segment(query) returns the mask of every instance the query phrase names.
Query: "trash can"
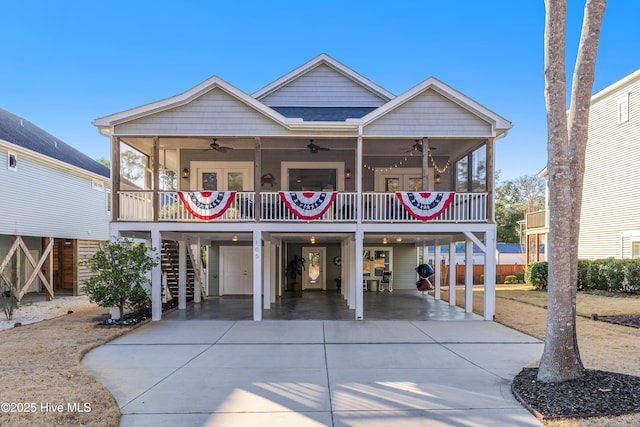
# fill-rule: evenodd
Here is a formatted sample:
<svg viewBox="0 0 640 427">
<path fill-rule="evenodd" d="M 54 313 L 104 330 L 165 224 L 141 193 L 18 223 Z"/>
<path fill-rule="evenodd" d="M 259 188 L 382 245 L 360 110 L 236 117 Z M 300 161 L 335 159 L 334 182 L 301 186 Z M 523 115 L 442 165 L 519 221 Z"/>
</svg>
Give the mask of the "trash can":
<svg viewBox="0 0 640 427">
<path fill-rule="evenodd" d="M 377 292 L 379 287 L 379 280 L 370 280 L 369 279 L 368 284 L 369 291 Z"/>
</svg>

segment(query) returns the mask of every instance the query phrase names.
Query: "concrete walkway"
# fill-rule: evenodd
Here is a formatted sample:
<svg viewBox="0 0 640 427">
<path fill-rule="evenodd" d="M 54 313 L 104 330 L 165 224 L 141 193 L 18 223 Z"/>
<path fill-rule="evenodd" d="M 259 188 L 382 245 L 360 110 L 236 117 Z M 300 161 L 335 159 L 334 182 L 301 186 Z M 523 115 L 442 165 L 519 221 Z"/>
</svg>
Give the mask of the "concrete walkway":
<svg viewBox="0 0 640 427">
<path fill-rule="evenodd" d="M 379 321 L 267 320 L 263 322 L 211 320 L 165 320 L 146 325 L 87 354 L 82 362 L 114 395 L 122 412 L 121 426 L 261 426 L 353 426 L 379 427 L 448 426 L 542 426 L 513 398 L 510 389 L 511 379 L 525 366 L 540 358 L 543 346 L 539 340 L 492 322 L 473 320 L 447 321 Z"/>
</svg>

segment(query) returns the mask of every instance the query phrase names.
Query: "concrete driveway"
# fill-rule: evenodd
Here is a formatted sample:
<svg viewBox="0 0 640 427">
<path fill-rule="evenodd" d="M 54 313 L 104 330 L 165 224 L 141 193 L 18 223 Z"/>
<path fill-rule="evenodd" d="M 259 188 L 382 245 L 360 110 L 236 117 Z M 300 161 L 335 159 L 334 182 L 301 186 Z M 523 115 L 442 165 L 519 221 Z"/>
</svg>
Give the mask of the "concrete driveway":
<svg viewBox="0 0 640 427">
<path fill-rule="evenodd" d="M 536 426 L 542 425 L 513 398 L 510 389 L 510 381 L 522 368 L 539 359 L 544 345 L 538 340 L 493 322 L 478 320 L 443 321 L 359 321 L 294 320 L 238 321 L 210 320 L 163 320 L 148 324 L 87 354 L 82 362 L 114 395 L 122 412 L 121 426 L 296 426 L 410 427 L 419 426 Z"/>
</svg>

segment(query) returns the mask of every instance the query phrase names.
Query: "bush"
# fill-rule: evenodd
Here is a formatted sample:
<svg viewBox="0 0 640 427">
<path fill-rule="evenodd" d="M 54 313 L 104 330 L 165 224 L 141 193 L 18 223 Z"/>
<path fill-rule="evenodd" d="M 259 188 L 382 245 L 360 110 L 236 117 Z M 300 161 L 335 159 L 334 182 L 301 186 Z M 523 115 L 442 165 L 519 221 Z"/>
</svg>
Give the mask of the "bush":
<svg viewBox="0 0 640 427">
<path fill-rule="evenodd" d="M 539 290 L 543 290 L 547 289 L 548 281 L 548 262 L 543 261 L 539 262 L 533 263 L 531 270 L 530 277 L 531 283 L 535 288 Z"/>
<path fill-rule="evenodd" d="M 530 263 L 525 265 L 524 280 L 526 284 L 531 286 L 533 285 L 531 279 L 531 272 L 532 268 L 535 263 Z"/>
<path fill-rule="evenodd" d="M 524 273 L 520 272 L 516 272 L 512 274 L 515 276 L 518 282 L 519 283 L 524 283 Z"/>
<path fill-rule="evenodd" d="M 508 275 L 506 276 L 505 277 L 504 284 L 513 284 L 518 283 L 518 278 L 514 275 Z"/>
<path fill-rule="evenodd" d="M 588 272 L 592 262 L 589 260 L 578 260 L 577 271 L 577 290 L 584 290 L 589 289 L 588 282 Z"/>
<path fill-rule="evenodd" d="M 133 306 L 143 309 L 146 292 L 142 286 L 148 285 L 147 273 L 158 264 L 158 260 L 149 255 L 145 246 L 126 239 L 104 243 L 104 248 L 96 253 L 90 258 L 80 262 L 87 265 L 91 272 L 96 274 L 84 281 L 83 291 L 89 296 L 90 301 L 102 307 L 118 307 L 122 318 L 125 306 Z"/>
<path fill-rule="evenodd" d="M 640 259 L 634 259 L 630 260 L 625 260 L 625 281 L 623 291 L 629 293 L 636 294 L 640 293 Z"/>
<path fill-rule="evenodd" d="M 141 315 L 147 318 L 151 316 L 151 300 L 150 296 L 149 291 L 140 285 L 135 285 L 131 290 L 128 300 L 125 304 L 126 307 L 132 311 Z"/>
</svg>

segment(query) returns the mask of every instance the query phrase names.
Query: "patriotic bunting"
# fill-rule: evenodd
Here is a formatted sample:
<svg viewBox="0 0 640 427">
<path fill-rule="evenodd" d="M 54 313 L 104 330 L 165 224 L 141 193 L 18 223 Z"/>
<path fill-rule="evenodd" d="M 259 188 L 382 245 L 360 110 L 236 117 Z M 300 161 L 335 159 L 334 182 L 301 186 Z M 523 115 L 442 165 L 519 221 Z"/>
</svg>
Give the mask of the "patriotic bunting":
<svg viewBox="0 0 640 427">
<path fill-rule="evenodd" d="M 209 220 L 214 219 L 224 214 L 234 200 L 236 191 L 203 191 L 201 192 L 178 192 L 178 194 L 188 212 L 197 218 L 204 220 Z"/>
<path fill-rule="evenodd" d="M 295 215 L 300 219 L 311 220 L 321 217 L 329 208 L 336 198 L 337 192 L 300 192 L 280 191 L 279 194 L 286 207 Z"/>
<path fill-rule="evenodd" d="M 455 196 L 455 192 L 396 192 L 396 195 L 404 207 L 409 213 L 413 217 L 420 220 L 430 220 L 435 218 L 441 214 L 450 204 Z"/>
</svg>

